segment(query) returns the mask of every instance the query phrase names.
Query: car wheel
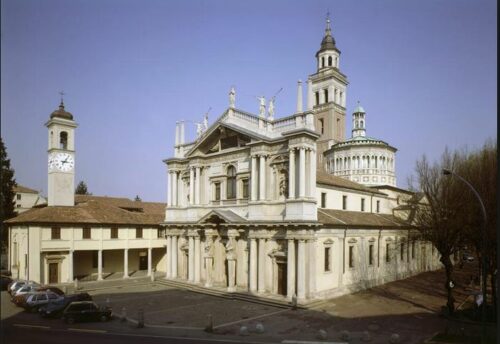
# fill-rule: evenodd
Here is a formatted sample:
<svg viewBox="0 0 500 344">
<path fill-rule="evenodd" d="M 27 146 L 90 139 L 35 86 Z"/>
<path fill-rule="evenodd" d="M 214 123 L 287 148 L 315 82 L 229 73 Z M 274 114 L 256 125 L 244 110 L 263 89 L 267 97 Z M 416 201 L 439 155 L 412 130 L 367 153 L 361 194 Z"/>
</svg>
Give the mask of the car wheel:
<svg viewBox="0 0 500 344">
<path fill-rule="evenodd" d="M 107 316 L 105 315 L 101 315 L 100 317 L 100 321 L 103 322 L 105 322 L 109 320 Z"/>
<path fill-rule="evenodd" d="M 75 321 L 76 320 L 72 317 L 67 317 L 66 319 L 65 317 L 65 322 L 69 324 L 73 324 Z"/>
</svg>

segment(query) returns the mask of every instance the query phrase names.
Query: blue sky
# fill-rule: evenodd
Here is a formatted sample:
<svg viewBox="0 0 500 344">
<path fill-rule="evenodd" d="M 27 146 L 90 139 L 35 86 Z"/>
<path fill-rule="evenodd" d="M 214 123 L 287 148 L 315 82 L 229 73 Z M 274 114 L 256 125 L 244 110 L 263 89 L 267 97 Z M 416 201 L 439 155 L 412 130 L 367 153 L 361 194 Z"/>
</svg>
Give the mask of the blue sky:
<svg viewBox="0 0 500 344">
<path fill-rule="evenodd" d="M 340 69 L 348 77 L 347 104 L 347 132 L 350 136 L 352 111 L 358 99 L 367 112 L 367 135 L 382 139 L 399 149 L 396 159 L 398 186 L 405 187 L 407 177 L 413 173 L 416 160 L 424 154 L 434 160 L 445 148 L 480 147 L 488 137 L 496 139 L 497 115 L 497 6 L 495 0 L 431 0 L 409 1 L 392 0 L 290 1 L 234 1 L 26 0 L 1 0 L 1 130 L 18 183 L 47 192 L 47 132 L 44 124 L 59 104 L 59 91 L 64 89 L 66 109 L 72 113 L 79 125 L 76 135 L 76 182 L 84 180 L 94 195 L 133 197 L 137 194 L 145 201 L 166 201 L 166 168 L 162 160 L 173 155 L 175 122 L 182 119 L 199 121 L 210 106 L 210 122 L 226 110 L 229 86 L 236 85 L 238 108 L 256 113 L 259 106 L 253 95 L 271 96 L 283 86 L 276 103 L 276 117 L 288 116 L 296 109 L 296 81 L 315 72 L 315 56 L 324 32 L 326 11 L 331 10 L 332 31 L 341 52 Z M 189 123 L 187 137 L 194 137 L 195 126 Z"/>
</svg>

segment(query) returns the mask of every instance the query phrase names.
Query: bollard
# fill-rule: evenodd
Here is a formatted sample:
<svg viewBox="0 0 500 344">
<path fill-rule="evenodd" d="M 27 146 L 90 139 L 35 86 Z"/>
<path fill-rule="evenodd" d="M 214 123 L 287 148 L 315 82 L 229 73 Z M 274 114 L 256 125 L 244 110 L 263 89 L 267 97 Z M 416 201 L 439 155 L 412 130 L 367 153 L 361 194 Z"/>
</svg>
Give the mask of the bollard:
<svg viewBox="0 0 500 344">
<path fill-rule="evenodd" d="M 320 340 L 326 340 L 327 338 L 327 332 L 325 330 L 321 329 L 318 332 L 317 338 Z"/>
<path fill-rule="evenodd" d="M 247 326 L 241 326 L 240 329 L 240 336 L 245 336 L 249 335 L 249 332 Z"/>
<path fill-rule="evenodd" d="M 293 294 L 292 296 L 292 300 L 291 302 L 292 306 L 292 310 L 297 310 L 297 298 L 296 294 Z"/>
<path fill-rule="evenodd" d="M 211 314 L 208 314 L 208 318 L 207 325 L 204 330 L 206 331 L 204 332 L 207 332 L 212 333 L 213 331 L 213 318 Z"/>
<path fill-rule="evenodd" d="M 400 338 L 399 334 L 395 333 L 391 334 L 391 335 L 389 340 L 391 344 L 396 344 L 400 342 Z"/>
<path fill-rule="evenodd" d="M 126 320 L 126 308 L 124 307 L 122 307 L 121 312 L 121 322 L 125 322 Z"/>
<path fill-rule="evenodd" d="M 257 323 L 255 329 L 256 333 L 264 333 L 265 329 L 262 323 Z"/>
<path fill-rule="evenodd" d="M 143 309 L 139 309 L 138 312 L 138 322 L 137 327 L 139 328 L 143 328 L 144 326 L 144 314 Z"/>
</svg>

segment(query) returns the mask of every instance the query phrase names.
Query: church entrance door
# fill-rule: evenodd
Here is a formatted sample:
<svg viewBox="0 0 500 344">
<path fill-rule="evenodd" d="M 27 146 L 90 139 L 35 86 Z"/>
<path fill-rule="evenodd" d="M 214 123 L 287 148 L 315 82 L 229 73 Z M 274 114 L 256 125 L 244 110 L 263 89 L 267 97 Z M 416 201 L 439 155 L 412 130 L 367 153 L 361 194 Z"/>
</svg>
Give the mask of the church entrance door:
<svg viewBox="0 0 500 344">
<path fill-rule="evenodd" d="M 286 296 L 287 294 L 287 267 L 286 262 L 279 262 L 278 260 L 277 264 L 277 268 L 278 286 L 278 294 Z"/>
<path fill-rule="evenodd" d="M 57 283 L 59 282 L 58 275 L 58 263 L 49 263 L 49 283 Z"/>
<path fill-rule="evenodd" d="M 145 256 L 140 256 L 139 259 L 139 270 L 147 270 L 148 266 L 147 268 L 147 255 Z"/>
</svg>

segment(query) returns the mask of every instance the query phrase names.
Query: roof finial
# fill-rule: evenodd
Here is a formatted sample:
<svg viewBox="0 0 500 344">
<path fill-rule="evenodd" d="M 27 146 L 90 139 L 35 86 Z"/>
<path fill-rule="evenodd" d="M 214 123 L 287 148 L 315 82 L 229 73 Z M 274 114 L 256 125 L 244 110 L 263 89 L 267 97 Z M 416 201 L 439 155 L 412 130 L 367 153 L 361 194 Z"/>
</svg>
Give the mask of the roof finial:
<svg viewBox="0 0 500 344">
<path fill-rule="evenodd" d="M 60 107 L 64 108 L 63 96 L 65 95 L 64 91 L 60 91 L 59 93 L 61 97 L 61 100 Z"/>
<path fill-rule="evenodd" d="M 331 24 L 330 18 L 330 14 L 329 10 L 327 10 L 326 19 L 326 29 L 325 31 L 329 34 L 331 31 L 330 22 Z"/>
</svg>

